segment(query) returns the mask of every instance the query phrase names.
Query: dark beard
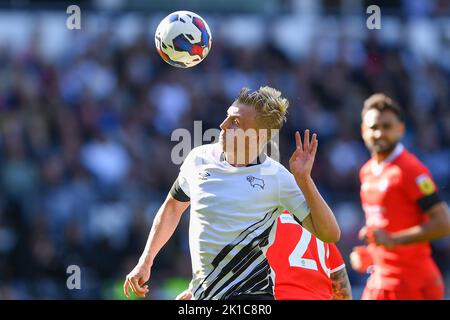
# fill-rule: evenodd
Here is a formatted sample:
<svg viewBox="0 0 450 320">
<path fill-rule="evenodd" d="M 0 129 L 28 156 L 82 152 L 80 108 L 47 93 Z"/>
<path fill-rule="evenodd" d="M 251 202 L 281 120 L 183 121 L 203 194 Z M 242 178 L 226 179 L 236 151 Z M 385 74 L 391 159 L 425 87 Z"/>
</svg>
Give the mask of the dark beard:
<svg viewBox="0 0 450 320">
<path fill-rule="evenodd" d="M 393 152 L 393 151 L 396 147 L 398 143 L 398 141 L 386 147 L 381 149 L 381 150 L 374 146 L 371 148 L 372 153 L 381 154 L 387 156 Z"/>
</svg>

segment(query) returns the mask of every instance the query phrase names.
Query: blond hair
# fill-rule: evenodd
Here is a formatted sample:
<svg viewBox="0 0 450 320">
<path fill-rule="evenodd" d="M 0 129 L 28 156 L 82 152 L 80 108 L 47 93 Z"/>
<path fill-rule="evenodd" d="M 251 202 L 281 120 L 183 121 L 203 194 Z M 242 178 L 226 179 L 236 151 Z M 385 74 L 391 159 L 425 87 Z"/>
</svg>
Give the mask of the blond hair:
<svg viewBox="0 0 450 320">
<path fill-rule="evenodd" d="M 264 86 L 255 91 L 251 92 L 249 88 L 242 88 L 235 102 L 255 107 L 258 114 L 256 120 L 256 121 L 261 128 L 269 129 L 281 129 L 286 119 L 287 110 L 290 102 L 285 98 L 281 96 L 281 92 L 269 86 Z"/>
</svg>

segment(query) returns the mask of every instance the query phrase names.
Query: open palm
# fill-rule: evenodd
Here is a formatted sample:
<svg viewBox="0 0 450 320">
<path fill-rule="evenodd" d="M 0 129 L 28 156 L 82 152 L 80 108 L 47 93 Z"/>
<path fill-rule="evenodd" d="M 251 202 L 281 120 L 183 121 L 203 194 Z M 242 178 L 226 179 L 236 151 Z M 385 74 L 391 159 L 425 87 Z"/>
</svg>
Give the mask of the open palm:
<svg viewBox="0 0 450 320">
<path fill-rule="evenodd" d="M 318 145 L 318 142 L 316 133 L 312 134 L 312 139 L 310 142 L 310 134 L 309 129 L 305 130 L 304 139 L 303 144 L 298 130 L 295 134 L 296 144 L 296 149 L 293 153 L 289 161 L 290 169 L 293 175 L 297 178 L 301 178 L 305 177 L 310 176 L 314 161 Z"/>
</svg>

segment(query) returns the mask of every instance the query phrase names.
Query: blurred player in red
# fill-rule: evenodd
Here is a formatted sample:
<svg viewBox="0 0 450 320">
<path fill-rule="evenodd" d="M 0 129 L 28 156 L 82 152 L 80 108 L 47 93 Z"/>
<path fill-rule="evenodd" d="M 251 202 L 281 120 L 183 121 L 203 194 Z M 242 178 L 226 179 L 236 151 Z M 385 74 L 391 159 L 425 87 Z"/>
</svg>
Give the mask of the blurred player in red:
<svg viewBox="0 0 450 320">
<path fill-rule="evenodd" d="M 276 300 L 337 300 L 352 299 L 351 288 L 344 262 L 338 249 L 335 244 L 324 243 L 302 227 L 300 223 L 288 211 L 284 211 L 278 218 L 273 242 L 267 250 L 266 255 L 272 270 L 272 277 L 274 281 L 274 294 Z M 191 293 L 187 290 L 177 296 L 176 300 L 191 300 Z"/>
<path fill-rule="evenodd" d="M 273 273 L 275 300 L 337 300 L 352 299 L 351 288 L 344 262 L 338 249 L 335 244 L 328 244 L 321 241 L 301 226 L 289 212 L 285 211 L 278 219 L 274 242 L 268 249 L 266 254 Z"/>
<path fill-rule="evenodd" d="M 442 277 L 431 256 L 429 241 L 441 238 L 450 234 L 450 219 L 447 205 L 440 199 L 437 188 L 428 169 L 412 154 L 406 150 L 400 142 L 405 130 L 402 112 L 398 105 L 390 98 L 382 94 L 374 94 L 365 101 L 362 113 L 362 134 L 364 142 L 371 153 L 372 157 L 360 170 L 361 189 L 360 194 L 367 224 L 360 231 L 359 237 L 368 241 L 367 252 L 361 246 L 351 253 L 351 263 L 356 270 L 365 271 L 369 265 L 373 264 L 373 270 L 363 293 L 362 300 L 379 300 L 442 299 L 444 295 L 444 287 Z"/>
</svg>

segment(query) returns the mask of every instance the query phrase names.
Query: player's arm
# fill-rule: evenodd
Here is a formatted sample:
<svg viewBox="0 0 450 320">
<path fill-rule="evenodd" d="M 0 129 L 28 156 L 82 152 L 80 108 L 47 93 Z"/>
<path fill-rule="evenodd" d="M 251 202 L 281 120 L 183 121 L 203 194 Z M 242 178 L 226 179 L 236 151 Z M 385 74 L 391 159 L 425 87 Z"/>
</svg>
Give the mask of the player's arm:
<svg viewBox="0 0 450 320">
<path fill-rule="evenodd" d="M 124 292 L 127 297 L 129 297 L 128 288 L 130 287 L 135 294 L 141 297 L 145 297 L 145 295 L 148 291 L 148 286 L 144 285 L 150 279 L 150 271 L 155 257 L 160 250 L 170 238 L 174 232 L 178 224 L 183 213 L 190 204 L 189 200 L 183 201 L 177 200 L 173 194 L 173 187 L 170 194 L 169 193 L 156 215 L 151 229 L 149 234 L 145 248 L 136 266 L 127 276 L 124 285 Z"/>
<path fill-rule="evenodd" d="M 335 272 L 331 273 L 330 277 L 332 285 L 332 300 L 352 300 L 352 292 L 350 283 L 347 272 L 345 267 Z"/>
<path fill-rule="evenodd" d="M 154 219 L 152 227 L 149 234 L 145 248 L 140 259 L 144 265 L 151 267 L 155 257 L 160 250 L 170 238 L 174 232 L 179 222 L 182 215 L 189 205 L 190 201 L 183 202 L 176 199 L 169 193 L 166 199 L 158 211 Z"/>
<path fill-rule="evenodd" d="M 310 210 L 310 215 L 302 221 L 306 229 L 311 232 L 322 241 L 329 243 L 338 241 L 340 237 L 340 230 L 336 220 L 332 211 L 321 195 L 316 187 L 314 182 L 311 177 L 311 172 L 318 144 L 318 140 L 316 138 L 316 134 L 313 134 L 311 143 L 309 140 L 309 130 L 306 130 L 303 144 L 299 132 L 295 133 L 296 141 L 296 148 L 289 162 L 291 171 L 297 184 L 301 190 L 304 196 Z"/>
<path fill-rule="evenodd" d="M 419 168 L 418 173 L 405 175 L 404 179 L 405 183 L 403 185 L 406 193 L 413 202 L 414 200 L 422 210 L 429 218 L 427 222 L 416 226 L 389 234 L 384 230 L 375 230 L 373 235 L 375 243 L 389 247 L 390 246 L 402 245 L 434 240 L 450 235 L 450 213 L 447 205 L 440 197 L 436 186 L 429 173 Z"/>
<path fill-rule="evenodd" d="M 434 240 L 450 235 L 450 216 L 448 207 L 445 202 L 438 202 L 425 212 L 429 217 L 429 221 L 421 225 L 419 225 L 390 234 L 394 245 L 410 244 L 415 243 Z"/>
</svg>

